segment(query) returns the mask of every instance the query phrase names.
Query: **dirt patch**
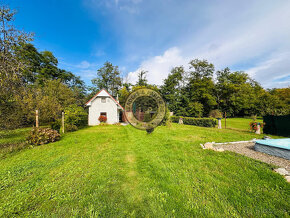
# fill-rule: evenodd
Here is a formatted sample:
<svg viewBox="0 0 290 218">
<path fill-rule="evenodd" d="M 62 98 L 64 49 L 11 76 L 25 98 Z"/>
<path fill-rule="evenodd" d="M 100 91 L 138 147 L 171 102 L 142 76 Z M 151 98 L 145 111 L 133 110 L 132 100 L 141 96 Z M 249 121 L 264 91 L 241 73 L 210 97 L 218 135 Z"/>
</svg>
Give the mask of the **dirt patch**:
<svg viewBox="0 0 290 218">
<path fill-rule="evenodd" d="M 232 151 L 249 157 L 254 159 L 259 160 L 266 163 L 275 165 L 281 167 L 285 168 L 288 171 L 290 171 L 290 160 L 274 156 L 259 152 L 254 150 L 254 142 L 249 142 L 249 143 L 229 144 L 225 144 L 217 146 L 215 147 L 221 147 L 225 150 Z"/>
</svg>

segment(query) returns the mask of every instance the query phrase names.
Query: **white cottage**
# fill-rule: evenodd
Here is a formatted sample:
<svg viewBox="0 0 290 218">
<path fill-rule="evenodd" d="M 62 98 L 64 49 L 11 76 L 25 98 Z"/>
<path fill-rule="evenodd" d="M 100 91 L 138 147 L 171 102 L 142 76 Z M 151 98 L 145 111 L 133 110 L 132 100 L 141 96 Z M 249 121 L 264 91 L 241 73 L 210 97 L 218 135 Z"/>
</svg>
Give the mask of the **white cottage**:
<svg viewBox="0 0 290 218">
<path fill-rule="evenodd" d="M 105 123 L 111 124 L 118 123 L 122 121 L 122 116 L 124 108 L 119 104 L 118 100 L 114 99 L 105 89 L 103 89 L 97 93 L 93 98 L 89 100 L 86 104 L 89 108 L 88 121 L 88 125 L 92 126 L 100 124 L 99 117 L 102 115 L 107 117 L 107 122 Z"/>
</svg>

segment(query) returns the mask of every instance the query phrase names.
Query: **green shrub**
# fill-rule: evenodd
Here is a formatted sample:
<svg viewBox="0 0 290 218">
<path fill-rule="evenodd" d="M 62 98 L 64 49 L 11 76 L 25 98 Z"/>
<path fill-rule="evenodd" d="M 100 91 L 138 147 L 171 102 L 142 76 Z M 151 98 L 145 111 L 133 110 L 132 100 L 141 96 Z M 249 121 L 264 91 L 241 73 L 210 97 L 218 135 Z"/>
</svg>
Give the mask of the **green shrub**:
<svg viewBox="0 0 290 218">
<path fill-rule="evenodd" d="M 65 111 L 65 124 L 68 125 L 73 125 L 78 127 L 87 125 L 87 116 L 88 116 L 86 111 L 81 107 L 76 105 L 70 105 L 70 106 L 65 108 L 64 113 Z"/>
<path fill-rule="evenodd" d="M 184 119 L 183 120 L 183 124 L 199 126 L 206 127 L 215 127 L 217 125 L 217 121 L 215 119 L 211 118 L 195 118 L 189 117 L 175 116 L 171 116 L 171 121 L 175 123 L 178 123 L 180 118 Z"/>
<path fill-rule="evenodd" d="M 71 132 L 79 130 L 77 129 L 79 128 L 75 125 L 71 124 L 65 124 L 65 132 Z"/>
<path fill-rule="evenodd" d="M 217 109 L 215 110 L 210 111 L 209 116 L 209 117 L 214 118 L 223 118 L 223 115 L 221 111 Z"/>
<path fill-rule="evenodd" d="M 50 127 L 51 125 L 51 129 L 56 130 L 59 132 L 61 127 L 61 120 L 57 120 L 55 121 L 52 123 L 51 123 Z"/>
<path fill-rule="evenodd" d="M 165 126 L 167 126 L 169 124 L 170 126 L 169 122 L 170 124 L 170 112 L 168 108 L 166 108 L 165 116 L 164 117 L 161 123 L 160 124 L 160 125 Z"/>
<path fill-rule="evenodd" d="M 60 134 L 55 130 L 48 128 L 33 128 L 26 140 L 27 142 L 28 143 L 34 145 L 39 145 L 46 144 L 52 142 L 54 142 L 60 140 Z"/>
</svg>

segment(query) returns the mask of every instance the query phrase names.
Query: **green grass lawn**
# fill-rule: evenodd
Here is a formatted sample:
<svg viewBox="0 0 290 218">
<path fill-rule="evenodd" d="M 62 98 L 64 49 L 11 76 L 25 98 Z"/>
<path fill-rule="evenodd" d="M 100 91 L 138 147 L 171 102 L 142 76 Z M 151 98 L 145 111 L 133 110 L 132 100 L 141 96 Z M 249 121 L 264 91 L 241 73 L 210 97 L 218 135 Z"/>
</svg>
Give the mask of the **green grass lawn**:
<svg viewBox="0 0 290 218">
<path fill-rule="evenodd" d="M 0 145 L 6 144 L 9 143 L 17 143 L 22 142 L 26 139 L 25 138 L 31 129 L 32 128 L 23 128 L 21 129 L 12 130 L 6 131 L 0 131 Z"/>
<path fill-rule="evenodd" d="M 0 159 L 10 154 L 11 153 L 16 152 L 25 148 L 29 146 L 25 143 L 25 140 L 27 136 L 31 130 L 31 128 L 23 128 L 21 129 L 12 130 L 6 131 L 0 131 Z"/>
<path fill-rule="evenodd" d="M 90 127 L 64 135 L 61 141 L 15 152 L 0 160 L 0 216 L 59 216 L 67 217 L 74 216 L 85 217 L 106 216 L 113 217 L 127 216 L 138 217 L 190 217 L 194 216 L 203 217 L 258 217 L 262 216 L 285 217 L 289 216 L 290 200 L 290 186 L 283 177 L 273 172 L 270 165 L 230 152 L 217 152 L 209 150 L 202 150 L 199 144 L 210 141 L 221 142 L 243 140 L 258 138 L 255 134 L 249 132 L 226 129 L 206 128 L 174 124 L 170 127 L 158 127 L 151 135 L 130 126 L 104 126 Z"/>
<path fill-rule="evenodd" d="M 249 123 L 253 121 L 253 119 L 243 118 L 227 118 L 226 121 L 227 128 L 243 130 L 249 131 L 250 129 Z M 222 122 L 222 128 L 225 128 L 225 120 L 223 117 Z M 264 123 L 262 119 L 257 119 L 256 122 Z"/>
</svg>

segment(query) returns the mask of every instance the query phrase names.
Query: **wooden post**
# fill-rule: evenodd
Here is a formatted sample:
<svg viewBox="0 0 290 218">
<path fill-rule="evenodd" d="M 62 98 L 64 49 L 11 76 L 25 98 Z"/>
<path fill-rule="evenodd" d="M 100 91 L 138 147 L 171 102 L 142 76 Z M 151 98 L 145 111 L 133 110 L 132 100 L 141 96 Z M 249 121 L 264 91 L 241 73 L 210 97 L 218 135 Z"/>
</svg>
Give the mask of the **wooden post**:
<svg viewBox="0 0 290 218">
<path fill-rule="evenodd" d="M 64 112 L 62 112 L 62 133 L 64 133 L 64 127 L 65 129 L 64 124 Z"/>
<path fill-rule="evenodd" d="M 37 109 L 36 111 L 36 128 L 40 127 L 39 126 L 39 114 Z"/>
<path fill-rule="evenodd" d="M 225 113 L 225 130 L 226 128 L 226 111 Z"/>
</svg>

